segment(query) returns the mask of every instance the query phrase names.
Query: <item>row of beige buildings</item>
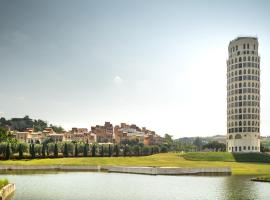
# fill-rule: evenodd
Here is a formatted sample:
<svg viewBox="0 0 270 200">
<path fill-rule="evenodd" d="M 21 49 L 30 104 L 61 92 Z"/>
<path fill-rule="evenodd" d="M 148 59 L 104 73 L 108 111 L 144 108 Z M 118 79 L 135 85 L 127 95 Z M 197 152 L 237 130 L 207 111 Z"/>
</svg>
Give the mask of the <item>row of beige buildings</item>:
<svg viewBox="0 0 270 200">
<path fill-rule="evenodd" d="M 134 124 L 130 125 L 125 123 L 120 123 L 122 124 L 114 126 L 109 122 L 105 122 L 104 125 L 100 125 L 92 126 L 90 131 L 86 128 L 73 128 L 69 131 L 67 131 L 60 133 L 55 133 L 52 128 L 46 128 L 42 131 L 36 132 L 35 133 L 34 128 L 27 128 L 24 132 L 12 131 L 13 135 L 19 142 L 32 143 L 41 143 L 45 141 L 58 142 L 73 142 L 96 143 L 110 143 L 119 144 L 132 142 L 142 143 L 145 145 L 159 145 L 164 142 L 164 138 L 158 135 L 153 131 L 149 130 L 144 127 L 141 128 Z"/>
</svg>

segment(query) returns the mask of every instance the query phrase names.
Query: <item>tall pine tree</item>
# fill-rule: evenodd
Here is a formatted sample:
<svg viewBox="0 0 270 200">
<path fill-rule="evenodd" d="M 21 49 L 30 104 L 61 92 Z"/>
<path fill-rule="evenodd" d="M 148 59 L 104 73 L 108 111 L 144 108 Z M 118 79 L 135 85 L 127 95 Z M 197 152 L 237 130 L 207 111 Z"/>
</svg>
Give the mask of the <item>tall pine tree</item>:
<svg viewBox="0 0 270 200">
<path fill-rule="evenodd" d="M 113 156 L 112 155 L 112 149 L 110 143 L 109 145 L 109 157 Z"/>
<path fill-rule="evenodd" d="M 23 159 L 23 150 L 21 142 L 19 145 L 19 150 L 18 148 L 19 154 L 19 159 Z"/>
<path fill-rule="evenodd" d="M 101 154 L 100 154 L 102 158 L 104 155 L 104 148 L 102 144 L 101 146 Z"/>
<path fill-rule="evenodd" d="M 64 146 L 64 154 L 63 152 L 64 156 L 64 157 L 68 157 L 68 150 L 67 143 L 65 143 Z"/>
<path fill-rule="evenodd" d="M 44 142 L 42 145 L 42 157 L 45 158 L 46 154 L 46 144 Z"/>
<path fill-rule="evenodd" d="M 6 147 L 5 154 L 5 160 L 9 160 L 11 155 L 11 150 L 10 149 L 9 142 Z"/>
<path fill-rule="evenodd" d="M 36 154 L 35 149 L 35 147 L 33 143 L 32 146 L 31 158 L 34 159 L 36 155 L 34 154 Z"/>
<path fill-rule="evenodd" d="M 114 152 L 115 150 L 115 156 L 118 157 L 119 155 L 119 149 L 118 145 L 115 145 Z"/>
<path fill-rule="evenodd" d="M 76 142 L 75 149 L 75 157 L 78 157 L 78 147 Z"/>
<path fill-rule="evenodd" d="M 87 157 L 88 151 L 88 144 L 85 143 L 84 147 L 83 156 L 86 157 Z"/>
<path fill-rule="evenodd" d="M 29 154 L 31 158 L 32 156 L 32 143 L 30 143 L 29 148 Z"/>
<path fill-rule="evenodd" d="M 128 152 L 128 146 L 126 145 L 124 145 L 124 153 L 123 151 L 124 157 L 127 156 Z"/>
<path fill-rule="evenodd" d="M 57 143 L 55 143 L 54 150 L 54 157 L 57 158 L 58 156 L 58 148 Z"/>
<path fill-rule="evenodd" d="M 94 144 L 92 147 L 92 157 L 95 157 L 96 155 L 96 148 Z"/>
</svg>

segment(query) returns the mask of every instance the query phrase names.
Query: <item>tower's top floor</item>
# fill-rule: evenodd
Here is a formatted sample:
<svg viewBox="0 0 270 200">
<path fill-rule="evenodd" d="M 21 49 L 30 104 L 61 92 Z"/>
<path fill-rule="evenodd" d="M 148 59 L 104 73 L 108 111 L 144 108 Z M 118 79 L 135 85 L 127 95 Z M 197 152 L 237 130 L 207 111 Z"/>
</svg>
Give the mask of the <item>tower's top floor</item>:
<svg viewBox="0 0 270 200">
<path fill-rule="evenodd" d="M 258 38 L 256 37 L 251 37 L 245 36 L 247 37 L 238 37 L 231 41 L 230 42 L 228 47 L 229 57 L 236 56 L 243 54 L 253 54 L 258 55 L 258 45 L 259 47 Z"/>
</svg>

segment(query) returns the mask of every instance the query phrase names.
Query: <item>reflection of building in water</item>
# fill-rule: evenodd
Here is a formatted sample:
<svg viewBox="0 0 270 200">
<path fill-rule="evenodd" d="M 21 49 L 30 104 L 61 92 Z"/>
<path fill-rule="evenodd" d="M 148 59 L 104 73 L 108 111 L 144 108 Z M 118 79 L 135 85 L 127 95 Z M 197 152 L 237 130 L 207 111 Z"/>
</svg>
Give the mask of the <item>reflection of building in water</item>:
<svg viewBox="0 0 270 200">
<path fill-rule="evenodd" d="M 255 183 L 251 181 L 250 180 L 251 177 L 247 176 L 227 176 L 229 177 L 224 177 L 224 185 L 220 188 L 222 191 L 222 196 L 219 198 L 216 199 L 229 200 L 257 200 L 259 195 L 256 186 L 255 188 Z"/>
</svg>

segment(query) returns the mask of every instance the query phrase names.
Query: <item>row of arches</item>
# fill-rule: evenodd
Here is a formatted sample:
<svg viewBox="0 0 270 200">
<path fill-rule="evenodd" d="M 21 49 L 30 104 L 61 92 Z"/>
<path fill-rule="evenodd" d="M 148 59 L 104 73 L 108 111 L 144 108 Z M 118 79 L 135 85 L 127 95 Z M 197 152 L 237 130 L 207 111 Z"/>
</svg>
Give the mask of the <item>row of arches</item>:
<svg viewBox="0 0 270 200">
<path fill-rule="evenodd" d="M 240 139 L 243 137 L 239 134 L 236 134 L 234 138 L 233 137 L 233 135 L 229 135 L 229 139 Z"/>
</svg>

